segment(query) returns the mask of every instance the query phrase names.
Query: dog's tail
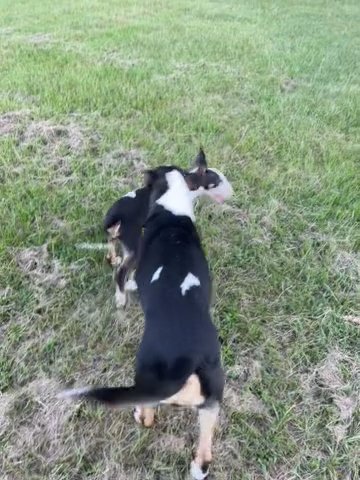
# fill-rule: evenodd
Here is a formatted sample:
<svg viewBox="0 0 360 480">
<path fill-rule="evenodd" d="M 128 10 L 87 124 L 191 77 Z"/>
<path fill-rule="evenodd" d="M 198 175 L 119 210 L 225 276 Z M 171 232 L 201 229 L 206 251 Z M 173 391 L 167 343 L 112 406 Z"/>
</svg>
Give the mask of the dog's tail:
<svg viewBox="0 0 360 480">
<path fill-rule="evenodd" d="M 130 387 L 101 387 L 97 388 L 89 387 L 66 390 L 59 394 L 57 398 L 83 399 L 100 402 L 109 406 L 133 406 L 145 404 L 157 403 L 170 397 L 180 391 L 194 370 L 193 361 L 186 358 L 179 358 L 168 372 L 167 378 L 158 379 L 154 376 L 145 377 Z"/>
<path fill-rule="evenodd" d="M 65 390 L 58 394 L 58 398 L 82 399 L 99 402 L 111 406 L 132 406 L 149 403 L 156 403 L 164 399 L 164 395 L 159 392 L 154 392 L 148 393 L 143 391 L 135 385 L 130 387 L 109 387 L 93 388 L 89 387 Z"/>
</svg>

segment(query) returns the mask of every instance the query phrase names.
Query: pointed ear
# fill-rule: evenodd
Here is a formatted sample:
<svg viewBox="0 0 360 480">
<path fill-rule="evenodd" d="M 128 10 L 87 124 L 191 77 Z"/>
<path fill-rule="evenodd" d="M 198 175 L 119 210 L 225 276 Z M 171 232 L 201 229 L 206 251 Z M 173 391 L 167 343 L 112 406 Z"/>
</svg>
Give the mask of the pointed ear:
<svg viewBox="0 0 360 480">
<path fill-rule="evenodd" d="M 144 173 L 144 183 L 146 187 L 152 186 L 155 181 L 157 177 L 156 171 L 152 170 L 145 170 Z"/>
<path fill-rule="evenodd" d="M 205 174 L 207 167 L 207 163 L 205 154 L 201 146 L 198 154 L 195 160 L 195 166 L 198 168 L 197 173 L 202 175 Z"/>
</svg>

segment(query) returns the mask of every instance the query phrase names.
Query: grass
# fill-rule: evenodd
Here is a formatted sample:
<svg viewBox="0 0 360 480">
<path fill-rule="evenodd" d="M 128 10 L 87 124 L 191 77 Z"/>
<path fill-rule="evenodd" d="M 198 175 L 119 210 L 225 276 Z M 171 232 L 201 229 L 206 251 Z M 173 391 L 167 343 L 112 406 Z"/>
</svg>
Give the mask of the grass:
<svg viewBox="0 0 360 480">
<path fill-rule="evenodd" d="M 112 295 L 112 278 L 101 253 L 77 250 L 76 243 L 102 241 L 101 223 L 105 210 L 121 194 L 140 184 L 143 166 L 171 163 L 187 166 L 201 142 L 212 165 L 227 173 L 236 193 L 229 209 L 202 204 L 197 209 L 197 219 L 212 271 L 216 292 L 214 316 L 222 341 L 227 380 L 225 404 L 215 446 L 214 479 L 359 480 L 359 412 L 360 368 L 359 345 L 360 216 L 359 177 L 360 131 L 359 36 L 360 7 L 357 1 L 236 1 L 186 0 L 54 2 L 0 1 L 0 146 L 1 150 L 0 331 L 0 470 L 4 479 L 146 479 L 169 480 L 186 478 L 195 433 L 193 413 L 161 409 L 155 431 L 142 431 L 134 423 L 129 412 L 113 412 L 59 403 L 53 396 L 65 384 L 113 383 L 131 382 L 134 355 L 142 327 L 142 315 L 135 303 L 123 315 L 115 310 Z"/>
</svg>

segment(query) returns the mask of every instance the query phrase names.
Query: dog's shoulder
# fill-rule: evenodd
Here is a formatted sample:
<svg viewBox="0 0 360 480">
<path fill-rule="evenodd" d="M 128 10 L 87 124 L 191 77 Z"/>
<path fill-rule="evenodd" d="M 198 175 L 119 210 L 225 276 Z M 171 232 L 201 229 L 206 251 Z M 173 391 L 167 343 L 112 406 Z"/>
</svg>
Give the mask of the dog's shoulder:
<svg viewBox="0 0 360 480">
<path fill-rule="evenodd" d="M 104 221 L 104 229 L 106 230 L 110 228 L 120 221 L 129 221 L 134 222 L 141 221 L 145 221 L 148 212 L 150 192 L 148 188 L 144 187 L 130 192 L 120 198 L 110 207 L 105 216 Z"/>
</svg>

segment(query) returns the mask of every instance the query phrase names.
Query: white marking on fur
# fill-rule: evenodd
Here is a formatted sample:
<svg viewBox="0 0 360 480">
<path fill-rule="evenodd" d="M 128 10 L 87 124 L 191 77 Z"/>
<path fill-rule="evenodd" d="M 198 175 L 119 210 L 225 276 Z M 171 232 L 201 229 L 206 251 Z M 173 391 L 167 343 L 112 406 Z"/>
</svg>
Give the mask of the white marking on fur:
<svg viewBox="0 0 360 480">
<path fill-rule="evenodd" d="M 136 196 L 136 191 L 131 191 L 129 192 L 125 195 L 123 196 L 126 197 L 135 198 Z"/>
<path fill-rule="evenodd" d="M 138 288 L 136 281 L 133 279 L 129 279 L 125 284 L 125 290 L 128 291 L 136 291 Z"/>
<path fill-rule="evenodd" d="M 194 275 L 190 272 L 186 275 L 186 276 L 181 285 L 180 286 L 182 295 L 184 296 L 189 289 L 195 286 L 200 286 L 200 280 Z"/>
<path fill-rule="evenodd" d="M 162 269 L 163 271 L 163 266 L 160 266 L 154 273 L 151 279 L 150 283 L 152 283 L 158 280 L 160 276 Z"/>
<path fill-rule="evenodd" d="M 123 308 L 126 304 L 126 294 L 123 292 L 121 292 L 118 285 L 116 285 L 115 300 L 116 307 L 119 309 Z"/>
<path fill-rule="evenodd" d="M 210 170 L 217 174 L 220 178 L 220 182 L 217 186 L 212 188 L 209 184 L 209 189 L 204 191 L 203 193 L 219 203 L 223 202 L 231 197 L 233 193 L 233 189 L 230 183 L 224 174 L 215 168 L 209 169 Z"/>
<path fill-rule="evenodd" d="M 224 174 L 215 168 L 208 168 L 207 171 L 212 171 L 218 175 L 220 179 L 220 183 L 216 186 L 213 184 L 209 184 L 207 189 L 200 187 L 196 190 L 190 192 L 191 197 L 193 201 L 201 196 L 205 195 L 211 198 L 220 204 L 231 197 L 233 193 L 233 189 L 230 183 Z M 196 167 L 189 172 L 193 172 L 192 173 L 196 172 L 198 168 Z"/>
<path fill-rule="evenodd" d="M 74 398 L 79 397 L 89 392 L 93 388 L 89 387 L 85 387 L 83 388 L 71 389 L 65 390 L 57 394 L 57 398 L 62 399 L 70 398 Z"/>
<path fill-rule="evenodd" d="M 100 251 L 107 250 L 108 246 L 108 244 L 106 243 L 80 243 L 75 245 L 75 247 L 78 249 L 89 250 L 95 250 Z"/>
<path fill-rule="evenodd" d="M 134 410 L 134 418 L 137 423 L 141 424 L 141 417 L 142 411 L 141 407 L 136 407 Z"/>
<path fill-rule="evenodd" d="M 198 480 L 203 480 L 207 477 L 209 472 L 207 471 L 204 473 L 199 465 L 193 461 L 191 463 L 191 475 L 193 479 Z"/>
<path fill-rule="evenodd" d="M 205 194 L 205 190 L 204 187 L 201 186 L 196 190 L 189 191 L 192 202 L 193 201 Z"/>
<path fill-rule="evenodd" d="M 165 209 L 178 216 L 188 216 L 194 222 L 195 220 L 191 196 L 188 187 L 182 174 L 176 169 L 165 174 L 168 185 L 168 189 L 156 202 L 157 204 L 162 205 Z"/>
</svg>

